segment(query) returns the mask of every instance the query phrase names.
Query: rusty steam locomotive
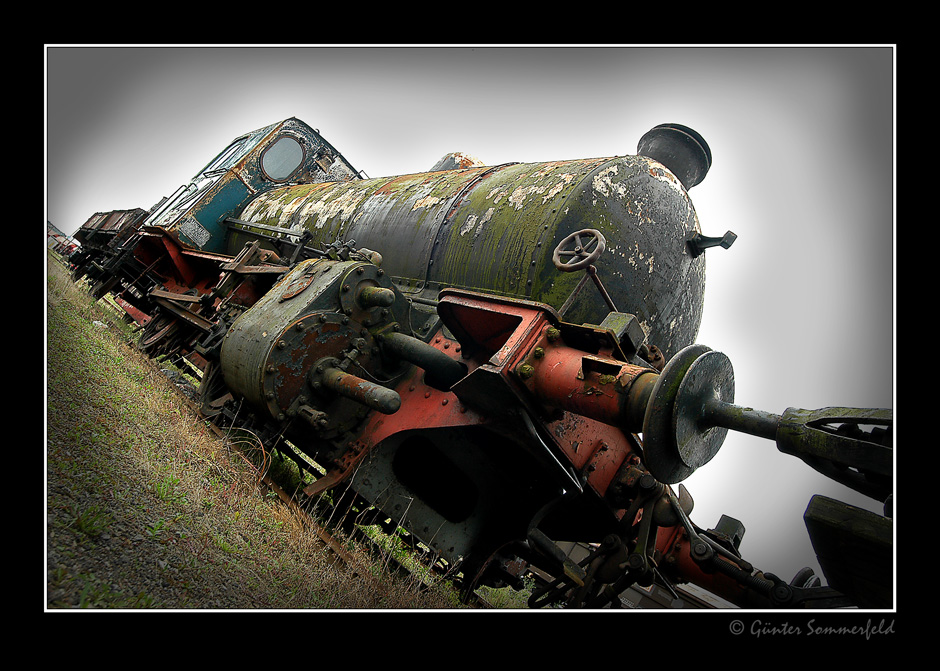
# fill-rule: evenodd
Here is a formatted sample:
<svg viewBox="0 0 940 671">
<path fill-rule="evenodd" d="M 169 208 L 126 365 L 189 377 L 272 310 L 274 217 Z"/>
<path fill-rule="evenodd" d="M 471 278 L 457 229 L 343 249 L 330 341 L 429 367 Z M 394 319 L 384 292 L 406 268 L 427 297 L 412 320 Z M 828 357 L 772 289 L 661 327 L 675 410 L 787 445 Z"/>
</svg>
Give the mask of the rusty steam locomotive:
<svg viewBox="0 0 940 671">
<path fill-rule="evenodd" d="M 322 468 L 306 495 L 335 490 L 394 521 L 448 563 L 459 566 L 466 586 L 516 584 L 528 570 L 542 576 L 530 606 L 704 605 L 689 584 L 737 606 L 805 608 L 853 606 L 883 608 L 892 605 L 892 411 L 835 407 L 811 411 L 790 408 L 780 416 L 735 405 L 733 370 L 726 355 L 695 343 L 704 292 L 704 249 L 732 244 L 735 235 L 704 237 L 687 191 L 702 180 L 711 163 L 710 148 L 694 130 L 673 123 L 656 127 L 640 139 L 636 156 L 485 166 L 453 154 L 426 173 L 373 179 L 364 177 L 316 131 L 293 117 L 237 138 L 186 185 L 151 209 L 96 214 L 75 235 L 83 246 L 70 257 L 74 279 L 87 277 L 97 298 L 109 292 L 142 326 L 140 346 L 151 355 L 182 354 L 202 370 L 201 411 L 221 423 L 249 427 L 273 446 L 284 440 Z M 712 530 L 691 522 L 692 499 L 681 482 L 715 455 L 729 429 L 773 440 L 779 450 L 887 505 L 883 516 L 817 495 L 804 515 L 826 582 L 806 571 L 788 581 L 754 567 L 739 554 L 741 524 L 727 516 Z"/>
</svg>

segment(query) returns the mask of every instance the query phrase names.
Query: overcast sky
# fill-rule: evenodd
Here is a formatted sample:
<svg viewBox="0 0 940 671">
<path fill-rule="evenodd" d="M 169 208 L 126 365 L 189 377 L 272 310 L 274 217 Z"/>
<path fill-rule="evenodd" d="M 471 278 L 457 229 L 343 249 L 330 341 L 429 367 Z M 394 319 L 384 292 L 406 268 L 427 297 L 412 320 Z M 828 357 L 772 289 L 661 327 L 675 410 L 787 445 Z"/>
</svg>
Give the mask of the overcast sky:
<svg viewBox="0 0 940 671">
<path fill-rule="evenodd" d="M 731 250 L 708 250 L 705 310 L 698 341 L 728 355 L 735 369 L 736 402 L 779 414 L 791 406 L 814 409 L 829 406 L 893 407 L 894 259 L 894 48 L 888 47 L 488 47 L 228 48 L 52 46 L 46 49 L 46 219 L 70 235 L 94 212 L 138 207 L 147 209 L 190 178 L 236 136 L 294 115 L 316 128 L 358 169 L 373 177 L 425 171 L 449 151 L 465 151 L 491 164 L 634 154 L 639 137 L 658 123 L 680 123 L 698 130 L 710 145 L 714 162 L 706 179 L 690 191 L 705 235 L 738 234 Z M 873 509 L 877 505 L 830 482 L 760 438 L 730 434 L 719 454 L 685 482 L 696 503 L 692 516 L 698 525 L 712 527 L 723 512 L 742 521 L 747 529 L 741 551 L 757 566 L 788 579 L 802 566 L 817 566 L 801 517 L 812 493 L 822 493 Z"/>
</svg>

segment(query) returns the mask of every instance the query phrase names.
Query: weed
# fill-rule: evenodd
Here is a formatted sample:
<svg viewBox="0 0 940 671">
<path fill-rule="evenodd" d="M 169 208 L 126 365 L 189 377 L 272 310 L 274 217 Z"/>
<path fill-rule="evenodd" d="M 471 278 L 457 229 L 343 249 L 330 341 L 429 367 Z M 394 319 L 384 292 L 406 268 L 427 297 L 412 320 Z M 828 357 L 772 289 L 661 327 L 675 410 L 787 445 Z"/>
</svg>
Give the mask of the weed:
<svg viewBox="0 0 940 671">
<path fill-rule="evenodd" d="M 69 512 L 72 520 L 70 526 L 80 532 L 92 537 L 99 536 L 112 523 L 113 519 L 110 513 L 93 504 L 83 509 L 79 509 L 75 506 L 71 506 Z"/>
<path fill-rule="evenodd" d="M 150 525 L 147 525 L 145 529 L 146 533 L 152 538 L 155 538 L 163 534 L 166 529 L 166 521 L 161 519 Z"/>
<path fill-rule="evenodd" d="M 78 599 L 78 608 L 148 608 L 154 606 L 154 599 L 143 591 L 132 597 L 127 597 L 120 592 L 116 591 L 92 574 L 82 574 L 76 577 L 82 584 Z"/>
<path fill-rule="evenodd" d="M 155 484 L 155 492 L 158 498 L 167 503 L 174 503 L 184 505 L 188 504 L 186 493 L 178 490 L 178 486 L 181 480 L 176 476 L 168 475 Z"/>
</svg>

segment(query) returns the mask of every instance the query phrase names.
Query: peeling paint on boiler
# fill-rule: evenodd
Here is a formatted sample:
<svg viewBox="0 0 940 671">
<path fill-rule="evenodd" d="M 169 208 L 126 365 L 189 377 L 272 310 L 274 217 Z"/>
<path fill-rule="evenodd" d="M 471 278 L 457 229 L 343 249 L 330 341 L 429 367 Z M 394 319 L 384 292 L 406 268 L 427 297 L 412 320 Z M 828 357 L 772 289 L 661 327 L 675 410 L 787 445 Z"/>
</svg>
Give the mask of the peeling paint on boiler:
<svg viewBox="0 0 940 671">
<path fill-rule="evenodd" d="M 312 216 L 316 218 L 315 228 L 322 228 L 325 220 L 337 217 L 342 221 L 347 221 L 355 214 L 360 204 L 369 194 L 367 190 L 351 190 L 343 193 L 337 198 L 330 200 L 319 200 L 308 202 L 301 207 L 298 213 L 301 220 L 308 221 Z"/>
<path fill-rule="evenodd" d="M 474 236 L 478 236 L 482 230 L 483 226 L 491 219 L 496 209 L 491 207 L 487 209 L 482 218 L 474 214 L 468 216 L 467 220 L 461 227 L 459 233 L 461 237 L 472 231 L 474 232 Z"/>
<path fill-rule="evenodd" d="M 555 186 L 551 188 L 543 198 L 543 204 L 555 196 L 570 183 L 574 176 L 575 175 L 566 173 L 559 176 L 560 180 Z"/>
<path fill-rule="evenodd" d="M 423 207 L 432 207 L 442 201 L 439 197 L 427 196 L 422 198 L 418 199 L 412 207 L 412 211 L 416 210 Z"/>
<path fill-rule="evenodd" d="M 623 198 L 626 192 L 626 186 L 622 183 L 612 183 L 611 175 L 618 175 L 618 164 L 612 164 L 605 169 L 597 173 L 592 180 L 592 186 L 594 190 L 600 193 L 605 197 L 609 197 L 612 193 L 618 197 Z"/>
</svg>

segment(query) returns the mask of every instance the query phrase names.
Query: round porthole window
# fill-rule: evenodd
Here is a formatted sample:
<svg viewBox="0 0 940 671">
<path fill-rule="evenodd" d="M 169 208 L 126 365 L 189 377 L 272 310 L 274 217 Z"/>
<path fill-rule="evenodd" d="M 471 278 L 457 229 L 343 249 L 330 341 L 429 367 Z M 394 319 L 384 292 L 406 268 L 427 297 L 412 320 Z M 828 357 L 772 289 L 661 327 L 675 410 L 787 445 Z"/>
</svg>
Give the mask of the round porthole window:
<svg viewBox="0 0 940 671">
<path fill-rule="evenodd" d="M 263 172 L 271 179 L 275 181 L 282 181 L 288 179 L 303 162 L 304 154 L 303 148 L 297 140 L 288 136 L 282 136 L 264 152 L 261 159 Z"/>
</svg>

